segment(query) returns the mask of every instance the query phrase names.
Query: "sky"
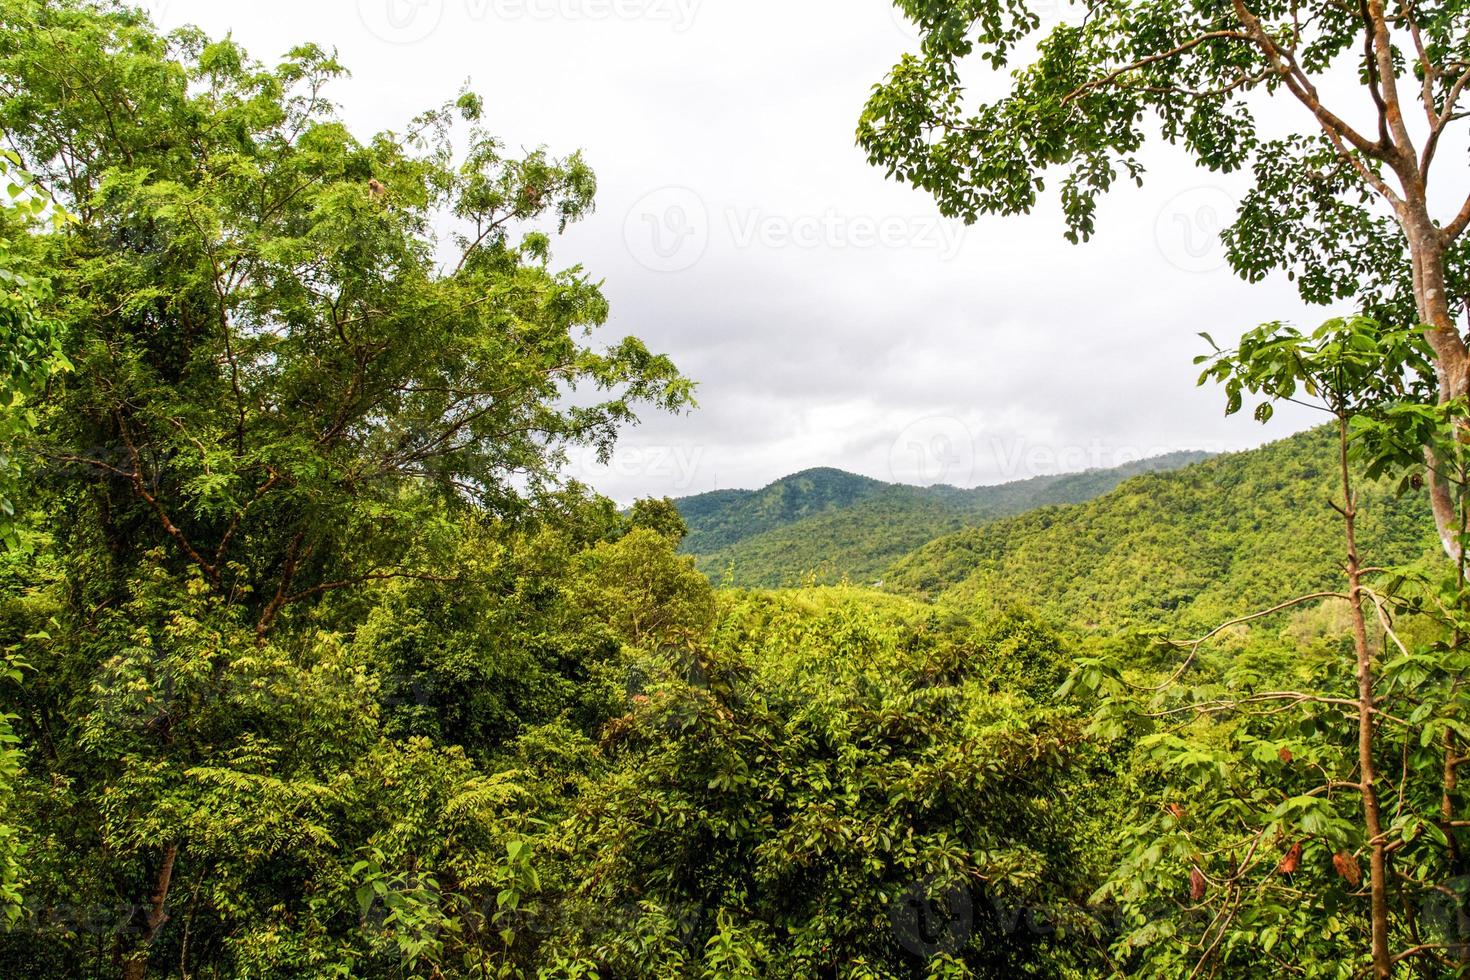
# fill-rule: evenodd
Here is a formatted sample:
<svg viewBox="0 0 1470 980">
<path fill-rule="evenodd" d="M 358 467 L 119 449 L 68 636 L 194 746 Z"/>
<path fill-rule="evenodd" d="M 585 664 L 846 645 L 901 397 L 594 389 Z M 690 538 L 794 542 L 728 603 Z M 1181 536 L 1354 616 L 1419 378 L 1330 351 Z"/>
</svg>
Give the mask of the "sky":
<svg viewBox="0 0 1470 980">
<path fill-rule="evenodd" d="M 1059 210 L 1049 201 L 1028 217 L 985 217 L 971 226 L 941 218 L 929 196 L 891 181 L 867 163 L 853 136 L 868 91 L 916 40 L 912 28 L 883 0 L 253 0 L 153 0 L 144 4 L 165 28 L 195 23 L 216 36 L 230 32 L 260 60 L 271 61 L 303 40 L 336 48 L 353 74 L 333 92 L 343 118 L 364 137 L 453 97 L 466 81 L 486 98 L 486 124 L 510 146 L 584 152 L 600 179 L 597 211 L 556 242 L 556 265 L 583 265 L 604 287 L 613 308 L 605 339 L 638 335 L 697 382 L 699 407 L 687 415 L 646 414 L 606 467 L 578 455 L 572 472 L 618 501 L 759 486 L 808 467 L 831 466 L 894 482 L 975 486 L 1121 463 L 1177 449 L 1230 450 L 1255 446 L 1321 421 L 1306 410 L 1282 411 L 1269 426 L 1224 414 L 1220 390 L 1195 386 L 1202 330 L 1225 342 L 1263 321 L 1285 319 L 1312 327 L 1328 314 L 1303 307 L 1285 280 L 1246 285 L 1228 270 L 1217 236 L 1244 184 L 1193 168 L 1182 151 L 1162 144 L 1145 149 L 1146 186 L 1117 190 L 1101 204 L 1096 238 L 1080 247 L 1067 243 Z M 1042 18 L 1057 18 L 1060 0 L 1038 0 Z"/>
</svg>

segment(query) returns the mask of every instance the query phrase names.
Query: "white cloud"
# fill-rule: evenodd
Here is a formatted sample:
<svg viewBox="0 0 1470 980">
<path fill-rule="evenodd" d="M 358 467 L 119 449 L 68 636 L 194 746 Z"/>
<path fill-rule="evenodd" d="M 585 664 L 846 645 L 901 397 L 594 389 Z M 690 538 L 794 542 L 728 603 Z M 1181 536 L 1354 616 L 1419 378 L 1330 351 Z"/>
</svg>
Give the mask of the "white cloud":
<svg viewBox="0 0 1470 980">
<path fill-rule="evenodd" d="M 230 30 L 260 58 L 272 58 L 303 39 L 337 47 L 354 74 L 335 93 L 347 120 L 362 131 L 391 127 L 452 95 L 467 76 L 486 98 L 488 121 L 512 145 L 584 148 L 600 176 L 599 210 L 560 242 L 557 258 L 605 278 L 614 313 L 609 335 L 638 334 L 701 382 L 699 412 L 677 418 L 653 417 L 629 434 L 615 466 L 586 470 L 615 499 L 761 484 L 808 466 L 831 464 L 882 478 L 929 479 L 938 465 L 903 464 L 906 439 L 957 423 L 973 435 L 973 448 L 942 476 L 951 482 L 993 482 L 1154 449 L 1243 447 L 1316 422 L 1312 416 L 1286 411 L 1269 428 L 1222 416 L 1219 391 L 1195 389 L 1191 358 L 1201 350 L 1200 329 L 1225 339 L 1266 319 L 1316 320 L 1285 281 L 1249 286 L 1231 276 L 1204 237 L 1242 182 L 1196 171 L 1171 147 L 1150 150 L 1146 188 L 1125 187 L 1102 203 L 1097 240 L 1079 248 L 1063 241 L 1061 216 L 1051 204 L 1029 218 L 988 218 L 967 229 L 939 218 L 929 197 L 885 180 L 854 145 L 856 121 L 867 93 L 912 40 L 885 0 L 271 0 L 237 5 L 200 0 L 155 3 L 164 24 L 198 23 L 216 35 Z"/>
</svg>

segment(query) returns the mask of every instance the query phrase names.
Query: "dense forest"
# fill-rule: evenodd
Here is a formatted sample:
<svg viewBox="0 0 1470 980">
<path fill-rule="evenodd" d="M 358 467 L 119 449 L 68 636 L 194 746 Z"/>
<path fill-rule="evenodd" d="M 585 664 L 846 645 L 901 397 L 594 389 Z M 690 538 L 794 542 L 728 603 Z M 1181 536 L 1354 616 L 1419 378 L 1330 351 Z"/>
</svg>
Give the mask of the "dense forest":
<svg viewBox="0 0 1470 980">
<path fill-rule="evenodd" d="M 1470 975 L 1470 703 L 1466 564 L 1470 355 L 1455 323 L 1470 293 L 1464 238 L 1470 214 L 1431 214 L 1431 166 L 1470 83 L 1470 18 L 1459 4 L 1087 4 L 1087 18 L 1048 25 L 1022 0 L 900 0 L 922 40 L 872 91 L 856 136 L 874 166 L 934 197 L 944 215 L 1025 214 L 1056 187 L 1074 240 L 1091 235 L 1101 194 L 1143 171 L 1133 156 L 1150 133 L 1256 183 L 1224 238 L 1243 279 L 1287 271 L 1308 301 L 1353 307 L 1313 329 L 1269 322 L 1222 346 L 1203 335 L 1196 370 L 1233 417 L 1296 402 L 1321 411 L 1322 426 L 1248 453 L 1168 456 L 1121 468 L 978 489 L 898 487 L 834 470 L 809 470 L 762 490 L 617 504 L 566 475 L 573 451 L 606 456 L 641 417 L 692 410 L 696 381 L 636 337 L 606 337 L 609 305 L 595 272 L 557 263 L 558 236 L 595 207 L 597 177 L 579 152 L 507 149 L 482 98 L 468 89 L 386 133 L 352 132 L 330 94 L 346 69 L 330 49 L 303 43 L 275 65 L 193 27 L 164 34 L 141 9 L 98 0 L 0 0 L 0 118 L 7 178 L 0 232 L 0 977 L 766 978 L 1423 977 Z M 1257 129 L 1257 98 L 1297 112 L 1299 132 L 1281 138 Z M 1320 100 L 1344 88 L 1382 125 L 1364 134 Z M 1002 70 L 1009 89 L 992 103 L 961 96 L 972 70 Z M 1313 79 L 1343 63 L 1349 83 L 1319 90 Z"/>
<path fill-rule="evenodd" d="M 1198 631 L 1269 606 L 1282 597 L 1331 589 L 1341 574 L 1342 561 L 1332 535 L 1336 515 L 1328 504 L 1336 482 L 1334 433 L 1320 428 L 1248 453 L 1224 455 L 1181 471 L 1139 477 L 1086 506 L 1042 509 L 930 541 L 898 562 L 884 574 L 889 588 L 963 606 L 985 595 L 1017 596 L 1063 622 L 1109 632 L 1158 625 Z M 1423 493 L 1398 495 L 1391 480 L 1359 484 L 1360 540 L 1364 553 L 1387 565 L 1406 565 L 1435 554 L 1439 546 Z"/>
<path fill-rule="evenodd" d="M 835 470 L 813 470 L 787 477 L 757 491 L 718 491 L 680 499 L 676 503 L 690 530 L 680 550 L 695 557 L 697 566 L 720 582 L 745 587 L 789 586 L 818 580 L 830 584 L 846 580 L 867 584 L 880 582 L 888 565 L 917 547 L 954 531 L 1048 505 L 1084 502 L 1108 492 L 1133 475 L 1176 468 L 1205 457 L 1203 453 L 1177 452 L 1104 470 L 1033 478 L 1002 485 L 965 489 L 942 485 L 927 487 L 894 485 Z"/>
</svg>

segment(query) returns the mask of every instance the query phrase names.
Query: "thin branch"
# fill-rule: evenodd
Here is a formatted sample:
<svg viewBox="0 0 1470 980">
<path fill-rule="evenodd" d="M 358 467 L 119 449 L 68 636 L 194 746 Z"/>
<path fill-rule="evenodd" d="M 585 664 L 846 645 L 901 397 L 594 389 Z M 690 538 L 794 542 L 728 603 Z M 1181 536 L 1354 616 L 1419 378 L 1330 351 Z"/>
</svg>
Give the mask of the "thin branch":
<svg viewBox="0 0 1470 980">
<path fill-rule="evenodd" d="M 444 584 L 458 582 L 458 578 L 403 571 L 370 573 L 338 581 L 324 583 L 291 595 L 285 600 L 288 604 L 330 591 L 337 590 L 371 582 L 397 580 L 410 580 Z"/>
<path fill-rule="evenodd" d="M 1114 70 L 1106 75 L 1083 84 L 1066 95 L 1062 101 L 1063 107 L 1091 91 L 1108 86 L 1130 72 L 1177 57 L 1190 51 L 1211 40 L 1236 40 L 1248 42 L 1252 41 L 1251 37 L 1238 31 L 1222 30 L 1207 33 L 1168 50 L 1144 57 Z"/>
<path fill-rule="evenodd" d="M 1202 637 L 1192 641 L 1167 641 L 1178 649 L 1190 648 L 1190 655 L 1163 684 L 1147 690 L 1162 690 L 1174 684 L 1186 671 L 1196 657 L 1201 647 L 1212 639 L 1228 629 L 1251 622 L 1308 602 L 1331 598 L 1347 601 L 1349 597 L 1340 592 L 1320 592 L 1295 598 L 1263 611 L 1258 612 L 1229 621 L 1218 626 Z"/>
<path fill-rule="evenodd" d="M 1405 657 L 1410 653 L 1393 628 L 1391 622 L 1386 613 L 1384 600 L 1376 591 L 1364 586 L 1360 586 L 1360 591 L 1368 596 L 1374 605 L 1377 616 L 1386 634 Z"/>
<path fill-rule="evenodd" d="M 1442 229 L 1441 233 L 1444 244 L 1448 246 L 1458 239 L 1470 225 L 1470 197 L 1467 197 L 1460 211 L 1452 221 Z"/>
<path fill-rule="evenodd" d="M 131 456 L 134 469 L 130 476 L 134 488 L 139 497 L 149 504 L 159 519 L 166 533 L 173 539 L 196 565 L 201 568 L 217 587 L 220 583 L 220 576 L 217 568 L 205 559 L 192 545 L 182 531 L 170 518 L 160 502 L 148 489 L 143 478 L 141 457 L 129 433 L 121 412 L 116 410 L 114 414 L 122 438 Z"/>
</svg>

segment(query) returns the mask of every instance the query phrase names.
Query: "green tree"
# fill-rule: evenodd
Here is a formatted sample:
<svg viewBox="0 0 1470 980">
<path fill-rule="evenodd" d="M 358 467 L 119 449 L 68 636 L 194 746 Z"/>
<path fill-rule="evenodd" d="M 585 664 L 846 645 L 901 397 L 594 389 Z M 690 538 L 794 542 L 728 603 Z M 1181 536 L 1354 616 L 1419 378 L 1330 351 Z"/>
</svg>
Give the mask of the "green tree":
<svg viewBox="0 0 1470 980">
<path fill-rule="evenodd" d="M 1079 4 L 1086 14 L 1041 33 L 1039 17 L 1024 0 L 897 0 L 922 33 L 920 52 L 905 56 L 873 94 L 862 117 L 858 139 L 876 165 L 934 195 L 944 214 L 974 220 L 980 213 L 1028 213 L 1055 173 L 1071 240 L 1092 235 L 1097 199 L 1120 179 L 1142 180 L 1139 152 L 1151 132 L 1186 149 L 1201 166 L 1222 173 L 1249 168 L 1255 181 L 1224 237 L 1234 271 L 1250 281 L 1284 270 L 1312 304 L 1352 299 L 1385 323 L 1428 325 L 1442 399 L 1453 400 L 1470 392 L 1470 353 L 1455 324 L 1470 295 L 1465 233 L 1470 224 L 1470 199 L 1443 204 L 1444 192 L 1464 194 L 1463 186 L 1439 187 L 1465 113 L 1461 101 L 1470 78 L 1470 14 L 1462 4 L 1427 2 L 1341 4 L 1300 0 L 1213 0 L 1184 4 L 1129 2 Z M 1035 59 L 1012 70 L 1007 95 L 978 105 L 966 95 L 967 72 L 1006 69 L 1034 43 Z M 1441 480 L 1431 480 L 1437 523 L 1448 553 L 1460 553 L 1458 502 Z M 1298 108 L 1299 129 L 1284 136 L 1263 120 L 1280 117 L 1279 103 Z"/>
<path fill-rule="evenodd" d="M 68 218 L 20 167 L 22 159 L 13 150 L 0 150 L 0 175 L 7 183 L 4 197 L 0 199 L 0 543 L 14 550 L 19 544 L 15 522 L 15 485 L 20 475 L 17 443 L 32 430 L 36 422 L 34 401 L 50 377 L 69 366 L 63 353 L 61 323 L 41 312 L 51 284 L 35 267 L 32 236 L 65 228 Z"/>
<path fill-rule="evenodd" d="M 542 150 L 511 159 L 477 123 L 482 105 L 473 94 L 417 118 L 407 132 L 358 141 L 334 118 L 324 90 L 343 69 L 324 51 L 302 46 L 277 68 L 260 67 L 231 41 L 212 42 L 190 30 L 162 39 L 137 12 L 99 13 L 84 3 L 10 3 L 0 10 L 0 82 L 13 96 L 0 105 L 0 120 L 39 181 L 78 212 L 77 228 L 51 244 L 58 285 L 53 307 L 71 326 L 67 347 L 77 371 L 48 407 L 38 452 L 57 467 L 75 519 L 97 527 L 120 559 L 164 545 L 171 560 L 194 568 L 225 603 L 250 609 L 262 637 L 300 602 L 362 583 L 404 576 L 441 576 L 421 547 L 444 527 L 432 508 L 441 501 L 508 515 L 555 502 L 566 446 L 586 443 L 605 453 L 640 402 L 678 409 L 691 390 L 670 363 L 631 338 L 599 350 L 583 340 L 608 314 L 598 286 L 578 269 L 552 272 L 545 223 L 560 228 L 591 210 L 595 181 L 578 155 L 557 161 Z M 433 238 L 433 216 L 447 211 L 459 221 L 447 241 Z M 452 152 L 457 120 L 470 122 L 463 155 Z"/>
<path fill-rule="evenodd" d="M 558 528 L 585 544 L 617 529 L 616 513 L 562 476 L 569 446 L 606 452 L 641 408 L 682 409 L 692 385 L 634 337 L 603 345 L 592 336 L 608 315 L 599 286 L 583 270 L 552 267 L 552 234 L 591 211 L 596 180 L 580 156 L 508 155 L 481 124 L 482 101 L 469 92 L 406 127 L 359 140 L 336 117 L 326 92 L 343 69 L 329 53 L 304 45 L 271 68 L 191 28 L 162 37 L 139 10 L 75 0 L 0 0 L 0 126 L 38 187 L 77 216 L 65 234 L 27 234 L 23 251 L 52 285 L 34 304 L 36 320 L 67 324 L 63 350 L 75 368 L 27 403 L 38 423 L 21 448 L 35 459 L 25 489 L 36 510 L 37 559 L 7 579 L 3 646 L 39 666 L 31 684 L 4 693 L 26 751 L 20 796 L 31 848 L 24 871 L 42 907 L 109 912 L 109 929 L 64 918 L 5 951 L 11 969 L 142 977 L 151 962 L 201 963 L 231 976 L 416 972 L 423 961 L 465 953 L 455 931 L 483 922 L 459 907 L 509 875 L 508 781 L 479 773 L 469 750 L 515 733 L 486 709 L 467 733 L 421 735 L 376 652 L 409 658 L 425 651 L 386 645 L 396 588 L 495 584 L 493 574 L 461 559 L 464 541 Z M 471 645 L 486 626 L 469 601 L 456 609 Z M 551 688 L 578 667 L 556 662 L 527 679 Z M 440 593 L 399 604 L 403 629 Z M 558 713 L 554 690 L 536 706 Z M 366 886 L 369 909 L 351 911 Z"/>
<path fill-rule="evenodd" d="M 922 603 L 845 587 L 764 594 L 721 591 L 719 618 L 690 648 L 674 648 L 651 636 L 634 655 L 643 681 L 597 746 L 604 764 L 583 781 L 543 850 L 559 855 L 569 881 L 543 951 L 552 976 L 920 978 L 1095 975 L 1106 966 L 1099 942 L 1107 927 L 1085 903 L 1101 870 L 1095 817 L 1108 811 L 1111 781 L 1094 778 L 1107 764 L 1083 735 L 1076 708 L 1051 701 L 1069 660 L 1057 638 L 1017 613 L 984 627 L 960 616 L 940 625 Z"/>
<path fill-rule="evenodd" d="M 7 184 L 0 202 L 0 547 L 15 553 L 23 549 L 16 509 L 27 504 L 17 500 L 17 488 L 22 476 L 21 447 L 36 425 L 35 402 L 50 378 L 69 366 L 62 352 L 62 325 L 41 312 L 50 284 L 34 266 L 32 236 L 60 230 L 69 219 L 20 168 L 21 158 L 11 150 L 0 148 L 0 176 Z M 12 824 L 15 785 L 22 761 L 12 715 L 0 714 L 0 912 L 11 922 L 20 914 L 21 859 L 24 849 L 19 828 Z M 11 659 L 12 650 L 0 651 L 0 673 L 7 684 L 21 684 L 24 664 Z"/>
<path fill-rule="evenodd" d="M 1442 882 L 1462 873 L 1455 813 L 1464 803 L 1456 774 L 1465 703 L 1456 682 L 1464 664 L 1455 631 L 1463 579 L 1444 592 L 1445 613 L 1419 643 L 1395 621 L 1395 611 L 1410 613 L 1425 602 L 1396 599 L 1394 581 L 1404 574 L 1373 567 L 1357 536 L 1363 501 L 1355 488 L 1352 454 L 1367 455 L 1369 473 L 1390 464 L 1381 450 L 1386 429 L 1399 433 L 1390 460 L 1429 440 L 1396 422 L 1434 399 L 1433 353 L 1419 331 L 1390 331 L 1362 317 L 1329 322 L 1309 337 L 1278 323 L 1247 332 L 1238 348 L 1209 357 L 1203 378 L 1224 384 L 1229 412 L 1241 411 L 1248 393 L 1264 396 L 1255 416 L 1267 420 L 1276 401 L 1303 401 L 1323 408 L 1335 418 L 1339 491 L 1331 506 L 1340 516 L 1345 587 L 1294 598 L 1220 626 L 1186 647 L 1182 662 L 1152 683 L 1135 684 L 1090 662 L 1077 675 L 1087 686 L 1110 691 L 1099 719 L 1107 729 L 1127 720 L 1169 801 L 1162 812 L 1142 813 L 1127 833 L 1134 843 L 1108 890 L 1136 908 L 1188 881 L 1190 901 L 1180 917 L 1144 922 L 1127 940 L 1159 976 L 1218 966 L 1261 969 L 1280 960 L 1277 945 L 1291 943 L 1293 960 L 1315 974 L 1332 974 L 1341 949 L 1363 959 L 1359 929 L 1366 932 L 1372 974 L 1383 977 L 1416 959 L 1441 969 L 1465 941 L 1421 911 L 1432 898 L 1452 924 L 1460 899 Z M 1302 644 L 1284 659 L 1240 649 L 1225 665 L 1200 670 L 1204 646 L 1242 625 L 1325 599 L 1346 611 L 1347 644 Z"/>
<path fill-rule="evenodd" d="M 669 539 L 677 546 L 689 533 L 689 528 L 674 501 L 669 498 L 654 499 L 654 498 L 636 500 L 629 516 L 631 524 L 636 528 L 644 528 L 652 530 Z"/>
</svg>

